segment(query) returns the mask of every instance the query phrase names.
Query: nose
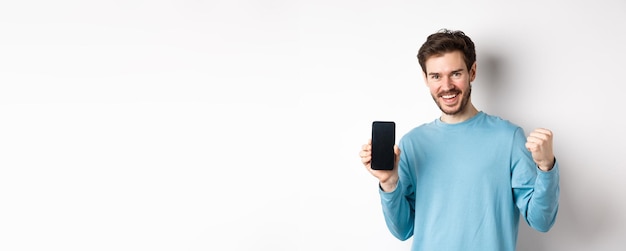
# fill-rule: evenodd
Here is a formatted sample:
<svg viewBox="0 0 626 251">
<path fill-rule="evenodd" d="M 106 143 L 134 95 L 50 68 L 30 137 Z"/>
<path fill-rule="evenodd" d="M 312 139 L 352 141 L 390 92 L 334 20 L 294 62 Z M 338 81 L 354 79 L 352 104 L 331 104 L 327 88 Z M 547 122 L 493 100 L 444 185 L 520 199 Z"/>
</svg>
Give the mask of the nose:
<svg viewBox="0 0 626 251">
<path fill-rule="evenodd" d="M 446 90 L 450 90 L 455 88 L 453 84 L 453 80 L 449 77 L 445 76 L 442 82 L 442 89 Z"/>
</svg>

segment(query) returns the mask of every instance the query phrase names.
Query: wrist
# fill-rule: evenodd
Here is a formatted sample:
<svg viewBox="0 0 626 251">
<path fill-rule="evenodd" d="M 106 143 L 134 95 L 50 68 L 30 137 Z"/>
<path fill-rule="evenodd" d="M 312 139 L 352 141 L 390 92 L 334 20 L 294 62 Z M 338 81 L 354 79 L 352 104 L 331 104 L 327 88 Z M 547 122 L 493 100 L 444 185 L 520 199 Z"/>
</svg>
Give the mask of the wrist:
<svg viewBox="0 0 626 251">
<path fill-rule="evenodd" d="M 398 180 L 398 178 L 396 177 L 389 177 L 391 178 L 384 180 L 386 181 L 380 181 L 380 183 L 379 184 L 381 189 L 386 192 L 391 192 L 395 190 L 397 186 Z"/>
<path fill-rule="evenodd" d="M 552 170 L 556 162 L 556 158 L 554 156 L 552 160 L 553 161 L 543 163 L 541 164 L 542 165 L 538 164 L 539 169 L 543 171 L 548 171 Z"/>
</svg>

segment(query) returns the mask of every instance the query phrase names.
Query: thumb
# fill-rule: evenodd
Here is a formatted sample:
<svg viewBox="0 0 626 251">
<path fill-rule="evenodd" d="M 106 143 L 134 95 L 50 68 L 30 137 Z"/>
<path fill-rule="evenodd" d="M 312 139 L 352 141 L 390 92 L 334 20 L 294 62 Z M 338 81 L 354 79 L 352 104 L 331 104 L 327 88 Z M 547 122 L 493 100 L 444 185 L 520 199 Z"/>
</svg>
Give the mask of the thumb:
<svg viewBox="0 0 626 251">
<path fill-rule="evenodd" d="M 394 155 L 395 153 L 394 163 L 396 168 L 396 170 L 400 159 L 400 157 L 401 151 L 397 145 L 394 145 Z"/>
</svg>

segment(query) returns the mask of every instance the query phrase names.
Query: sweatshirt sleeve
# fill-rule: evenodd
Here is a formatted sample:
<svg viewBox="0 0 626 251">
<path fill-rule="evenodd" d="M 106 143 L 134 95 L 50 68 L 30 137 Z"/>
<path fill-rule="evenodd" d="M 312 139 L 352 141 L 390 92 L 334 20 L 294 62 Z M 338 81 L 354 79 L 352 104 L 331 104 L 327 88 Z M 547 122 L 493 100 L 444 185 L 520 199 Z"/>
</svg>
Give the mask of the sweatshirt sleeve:
<svg viewBox="0 0 626 251">
<path fill-rule="evenodd" d="M 515 202 L 522 216 L 529 226 L 541 232 L 545 232 L 549 231 L 555 222 L 559 204 L 559 195 L 560 191 L 559 184 L 559 165 L 556 159 L 553 168 L 549 171 L 541 171 L 534 162 L 530 153 L 525 147 L 526 138 L 522 129 L 518 128 L 514 137 L 512 157 L 512 174 L 511 181 Z"/>
<path fill-rule="evenodd" d="M 409 168 L 405 160 L 404 151 L 402 151 L 399 166 L 399 180 L 395 191 L 385 192 L 379 186 L 379 190 L 384 217 L 387 226 L 391 233 L 397 238 L 404 241 L 411 237 L 413 235 L 415 214 L 414 209 L 415 196 L 413 183 L 410 177 Z"/>
</svg>

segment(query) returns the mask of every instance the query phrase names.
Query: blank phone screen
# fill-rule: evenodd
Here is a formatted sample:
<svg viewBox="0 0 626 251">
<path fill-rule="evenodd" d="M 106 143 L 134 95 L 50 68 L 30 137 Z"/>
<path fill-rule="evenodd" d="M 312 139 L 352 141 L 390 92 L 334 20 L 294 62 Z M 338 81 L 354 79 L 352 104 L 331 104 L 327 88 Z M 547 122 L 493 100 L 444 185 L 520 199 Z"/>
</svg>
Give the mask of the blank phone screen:
<svg viewBox="0 0 626 251">
<path fill-rule="evenodd" d="M 372 124 L 372 145 L 371 168 L 377 170 L 392 170 L 394 166 L 394 157 L 395 157 L 393 148 L 395 143 L 395 123 L 391 121 L 374 121 Z"/>
</svg>

